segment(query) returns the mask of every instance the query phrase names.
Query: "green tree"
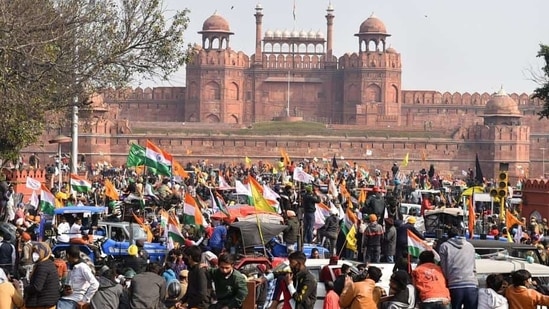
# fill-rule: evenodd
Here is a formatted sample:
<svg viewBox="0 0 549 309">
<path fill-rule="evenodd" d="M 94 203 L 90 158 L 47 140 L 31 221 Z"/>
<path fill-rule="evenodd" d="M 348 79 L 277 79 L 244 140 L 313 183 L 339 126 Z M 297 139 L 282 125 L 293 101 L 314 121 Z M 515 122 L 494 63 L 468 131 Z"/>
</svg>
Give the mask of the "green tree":
<svg viewBox="0 0 549 309">
<path fill-rule="evenodd" d="M 542 68 L 542 75 L 534 76 L 534 80 L 540 84 L 540 86 L 534 92 L 533 98 L 538 98 L 544 102 L 543 108 L 538 114 L 540 117 L 540 119 L 547 118 L 549 119 L 549 46 L 547 45 L 540 44 L 540 49 L 536 57 L 541 57 L 545 60 L 545 64 Z"/>
<path fill-rule="evenodd" d="M 105 1 L 81 0 L 19 0 L 0 2 L 0 107 L 0 159 L 14 159 L 21 149 L 37 141 L 43 131 L 47 115 L 62 115 L 74 105 L 86 106 L 91 95 L 109 87 L 124 87 L 136 79 L 166 79 L 186 63 L 192 50 L 183 42 L 183 36 L 188 24 L 188 11 L 166 12 L 162 0 L 127 0 Z"/>
</svg>

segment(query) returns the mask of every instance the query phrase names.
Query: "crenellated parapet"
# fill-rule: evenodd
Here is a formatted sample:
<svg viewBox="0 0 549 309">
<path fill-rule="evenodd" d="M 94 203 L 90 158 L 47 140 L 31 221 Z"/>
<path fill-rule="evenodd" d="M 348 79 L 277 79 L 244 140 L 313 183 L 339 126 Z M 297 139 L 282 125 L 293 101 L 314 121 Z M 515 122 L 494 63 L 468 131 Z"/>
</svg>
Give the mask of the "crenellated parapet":
<svg viewBox="0 0 549 309">
<path fill-rule="evenodd" d="M 111 88 L 107 89 L 103 92 L 103 100 L 107 103 L 122 103 L 130 101 L 150 101 L 152 100 L 157 101 L 167 100 L 182 100 L 185 96 L 185 87 L 156 87 L 152 88 L 150 87 L 144 88 L 138 87 L 131 89 L 133 88 L 127 88 L 115 89 Z"/>
<path fill-rule="evenodd" d="M 486 92 L 481 94 L 477 92 L 471 94 L 467 92 L 463 93 L 455 92 L 454 93 L 446 92 L 442 93 L 437 91 L 407 90 L 402 90 L 403 102 L 402 100 L 403 105 L 442 105 L 465 106 L 485 106 L 490 99 L 492 95 Z M 531 98 L 529 94 L 523 93 L 521 94 L 513 93 L 508 95 L 520 106 L 540 106 L 544 103 L 540 100 Z"/>
<path fill-rule="evenodd" d="M 237 52 L 229 48 L 221 51 L 215 50 L 209 50 L 200 48 L 196 48 L 196 53 L 191 60 L 187 65 L 190 68 L 201 66 L 222 66 L 242 68 L 250 68 L 250 59 L 248 55 L 241 51 Z"/>
<path fill-rule="evenodd" d="M 539 179 L 529 179 L 524 183 L 523 184 L 523 190 L 545 192 L 549 193 L 549 180 Z"/>
<path fill-rule="evenodd" d="M 19 170 L 15 169 L 11 170 L 3 169 L 2 173 L 6 176 L 6 180 L 12 184 L 16 193 L 20 193 L 24 195 L 24 201 L 26 202 L 32 193 L 31 189 L 27 188 L 26 183 L 28 177 L 36 180 L 43 184 L 46 184 L 46 171 L 41 169 L 31 169 Z M 39 192 L 36 193 L 39 194 Z"/>
<path fill-rule="evenodd" d="M 391 47 L 385 52 L 375 52 L 353 53 L 347 53 L 340 57 L 338 61 L 339 67 L 340 69 L 365 68 L 379 68 L 401 70 L 401 58 L 400 54 L 395 51 Z"/>
</svg>

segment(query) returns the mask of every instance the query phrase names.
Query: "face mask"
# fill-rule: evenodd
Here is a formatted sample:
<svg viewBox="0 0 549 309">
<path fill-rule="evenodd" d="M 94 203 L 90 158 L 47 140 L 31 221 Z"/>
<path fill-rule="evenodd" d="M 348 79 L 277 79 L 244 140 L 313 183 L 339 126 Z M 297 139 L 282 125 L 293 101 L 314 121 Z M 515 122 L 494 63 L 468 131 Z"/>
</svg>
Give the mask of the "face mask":
<svg viewBox="0 0 549 309">
<path fill-rule="evenodd" d="M 33 252 L 32 255 L 32 260 L 33 262 L 37 262 L 40 258 L 39 254 L 37 252 Z"/>
</svg>

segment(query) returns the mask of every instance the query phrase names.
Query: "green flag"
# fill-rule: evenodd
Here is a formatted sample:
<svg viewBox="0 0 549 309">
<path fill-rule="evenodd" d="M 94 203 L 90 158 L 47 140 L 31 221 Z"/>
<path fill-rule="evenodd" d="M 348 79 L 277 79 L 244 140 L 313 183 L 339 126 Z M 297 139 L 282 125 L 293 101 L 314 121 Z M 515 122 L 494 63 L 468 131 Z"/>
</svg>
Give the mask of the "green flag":
<svg viewBox="0 0 549 309">
<path fill-rule="evenodd" d="M 129 167 L 134 167 L 144 165 L 146 156 L 145 153 L 145 148 L 136 144 L 132 144 L 130 148 L 127 160 L 126 166 Z"/>
</svg>

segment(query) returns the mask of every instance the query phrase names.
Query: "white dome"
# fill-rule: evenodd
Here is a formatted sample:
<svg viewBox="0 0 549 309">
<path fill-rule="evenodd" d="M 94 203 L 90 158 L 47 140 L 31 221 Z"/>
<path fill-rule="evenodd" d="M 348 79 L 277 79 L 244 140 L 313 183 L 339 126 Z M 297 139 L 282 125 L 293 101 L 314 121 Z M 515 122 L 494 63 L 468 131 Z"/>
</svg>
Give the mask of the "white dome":
<svg viewBox="0 0 549 309">
<path fill-rule="evenodd" d="M 291 33 L 291 37 L 298 38 L 299 36 L 299 32 L 296 30 L 295 30 Z"/>
<path fill-rule="evenodd" d="M 283 37 L 282 36 L 282 32 L 280 30 L 276 30 L 274 33 L 274 37 L 277 38 Z"/>
<path fill-rule="evenodd" d="M 303 29 L 300 33 L 300 38 L 307 38 L 307 31 L 306 33 Z"/>
<path fill-rule="evenodd" d="M 283 38 L 289 38 L 291 35 L 290 31 L 286 30 L 285 30 L 282 35 Z"/>
<path fill-rule="evenodd" d="M 312 39 L 316 38 L 316 32 L 315 32 L 311 30 L 310 32 L 309 30 L 308 37 L 308 38 Z"/>
<path fill-rule="evenodd" d="M 265 32 L 265 37 L 268 38 L 272 38 L 274 34 L 273 31 L 269 30 Z"/>
<path fill-rule="evenodd" d="M 316 34 L 316 38 L 318 39 L 322 39 L 324 38 L 324 34 L 320 31 L 319 30 Z"/>
</svg>

